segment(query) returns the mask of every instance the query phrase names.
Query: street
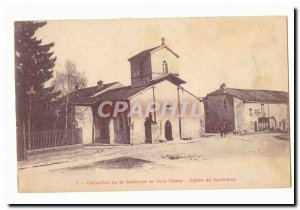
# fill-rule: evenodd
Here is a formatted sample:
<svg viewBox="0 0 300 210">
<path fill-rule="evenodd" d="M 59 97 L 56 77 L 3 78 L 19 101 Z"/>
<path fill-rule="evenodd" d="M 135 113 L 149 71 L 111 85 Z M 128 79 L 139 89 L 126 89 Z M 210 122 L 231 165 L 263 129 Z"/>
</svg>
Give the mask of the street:
<svg viewBox="0 0 300 210">
<path fill-rule="evenodd" d="M 147 189 L 174 189 L 239 188 L 286 187 L 290 185 L 290 143 L 288 134 L 278 133 L 261 133 L 249 135 L 235 136 L 229 135 L 225 138 L 215 135 L 189 141 L 177 141 L 155 144 L 104 146 L 86 146 L 82 149 L 39 155 L 18 163 L 18 177 L 21 191 L 54 191 L 58 190 L 67 191 L 87 191 L 112 190 L 111 181 L 116 180 L 123 181 L 128 184 L 118 185 L 116 189 L 122 190 L 131 189 L 145 189 L 144 183 L 150 180 L 155 180 L 156 185 L 148 185 Z"/>
</svg>

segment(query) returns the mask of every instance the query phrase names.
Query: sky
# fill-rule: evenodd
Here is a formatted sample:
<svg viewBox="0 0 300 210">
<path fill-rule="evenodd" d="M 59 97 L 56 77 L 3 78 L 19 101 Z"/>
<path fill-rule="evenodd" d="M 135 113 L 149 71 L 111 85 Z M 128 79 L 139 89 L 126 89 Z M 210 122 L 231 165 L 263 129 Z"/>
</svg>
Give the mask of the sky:
<svg viewBox="0 0 300 210">
<path fill-rule="evenodd" d="M 264 89 L 288 91 L 287 23 L 286 17 L 272 17 L 232 17 L 200 18 L 174 18 L 152 19 L 127 19 L 105 20 L 74 20 L 48 21 L 47 25 L 37 31 L 36 36 L 42 39 L 44 43 L 55 42 L 53 50 L 57 59 L 54 71 L 65 71 L 64 63 L 68 59 L 75 63 L 78 71 L 86 73 L 88 80 L 88 86 L 95 86 L 98 80 L 102 80 L 106 83 L 118 81 L 125 85 L 130 85 L 130 67 L 128 59 L 139 52 L 160 45 L 162 36 L 166 39 L 165 44 L 180 56 L 179 60 L 180 66 L 179 71 L 180 77 L 186 81 L 185 88 L 198 96 L 202 97 L 219 88 L 222 83 L 226 83 L 227 87 L 247 89 Z"/>
</svg>

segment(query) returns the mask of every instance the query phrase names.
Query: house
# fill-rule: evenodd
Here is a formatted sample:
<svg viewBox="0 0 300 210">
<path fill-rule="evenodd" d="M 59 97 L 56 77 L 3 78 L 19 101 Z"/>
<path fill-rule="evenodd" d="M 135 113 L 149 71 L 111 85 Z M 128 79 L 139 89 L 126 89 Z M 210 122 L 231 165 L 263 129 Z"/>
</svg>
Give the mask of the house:
<svg viewBox="0 0 300 210">
<path fill-rule="evenodd" d="M 85 140 L 86 144 L 90 140 L 91 142 L 107 144 L 130 144 L 153 143 L 176 140 L 198 138 L 204 134 L 204 105 L 201 99 L 188 91 L 182 85 L 187 82 L 179 77 L 179 56 L 165 44 L 165 40 L 163 38 L 161 45 L 141 52 L 128 59 L 131 69 L 131 85 L 125 86 L 117 82 L 106 84 L 101 81 L 98 82 L 97 86 L 76 90 L 70 98 L 70 103 L 77 107 L 85 107 L 89 110 L 91 124 L 88 129 L 83 128 L 83 135 L 89 137 Z M 126 108 L 117 107 L 122 103 Z M 88 125 L 86 120 L 83 127 Z M 120 110 L 116 114 L 115 110 Z"/>
<path fill-rule="evenodd" d="M 230 131 L 253 132 L 268 130 L 289 130 L 289 120 L 288 115 L 289 111 L 288 102 L 288 93 L 282 91 L 260 90 L 253 90 L 230 88 L 226 87 L 225 83 L 223 83 L 218 90 L 212 92 L 207 95 L 204 100 L 205 102 L 205 124 L 206 132 L 210 133 L 217 132 L 223 127 Z"/>
</svg>

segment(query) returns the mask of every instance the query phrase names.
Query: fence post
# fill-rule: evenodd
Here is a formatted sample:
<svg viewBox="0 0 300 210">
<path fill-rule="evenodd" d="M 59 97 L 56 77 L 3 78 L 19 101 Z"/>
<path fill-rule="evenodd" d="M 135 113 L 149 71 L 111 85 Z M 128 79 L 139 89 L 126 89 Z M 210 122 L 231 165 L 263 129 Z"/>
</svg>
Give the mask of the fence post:
<svg viewBox="0 0 300 210">
<path fill-rule="evenodd" d="M 82 128 L 80 128 L 79 133 L 79 143 L 82 144 L 83 142 L 82 132 Z"/>
<path fill-rule="evenodd" d="M 42 131 L 43 139 L 43 148 L 46 148 L 46 132 L 44 131 Z"/>
<path fill-rule="evenodd" d="M 57 143 L 57 131 L 55 129 L 54 134 L 54 147 L 56 147 Z"/>
<path fill-rule="evenodd" d="M 50 132 L 48 131 L 46 131 L 46 148 L 50 147 L 49 146 L 49 143 L 50 139 L 49 141 L 50 137 Z"/>
<path fill-rule="evenodd" d="M 76 142 L 74 138 L 75 134 L 74 136 L 74 132 L 76 132 L 76 129 L 72 129 L 72 133 L 71 131 L 72 135 L 71 134 L 72 141 L 72 145 L 77 144 L 74 142 Z"/>
<path fill-rule="evenodd" d="M 23 155 L 25 160 L 27 160 L 27 156 L 26 141 L 26 133 L 25 124 L 23 121 L 23 127 L 22 131 L 23 137 L 23 145 L 24 143 L 23 148 L 23 152 L 24 154 Z"/>
</svg>

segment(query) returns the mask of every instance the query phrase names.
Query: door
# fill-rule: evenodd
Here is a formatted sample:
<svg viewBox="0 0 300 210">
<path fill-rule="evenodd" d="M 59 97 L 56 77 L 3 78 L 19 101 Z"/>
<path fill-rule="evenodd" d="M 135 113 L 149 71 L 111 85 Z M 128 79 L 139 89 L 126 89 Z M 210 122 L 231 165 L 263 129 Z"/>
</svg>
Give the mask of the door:
<svg viewBox="0 0 300 210">
<path fill-rule="evenodd" d="M 275 117 L 271 117 L 269 121 L 269 126 L 271 130 L 277 129 L 276 128 L 276 121 Z"/>
<path fill-rule="evenodd" d="M 172 133 L 172 126 L 169 120 L 167 120 L 165 124 L 165 136 L 166 140 L 170 141 L 173 140 Z"/>
</svg>

